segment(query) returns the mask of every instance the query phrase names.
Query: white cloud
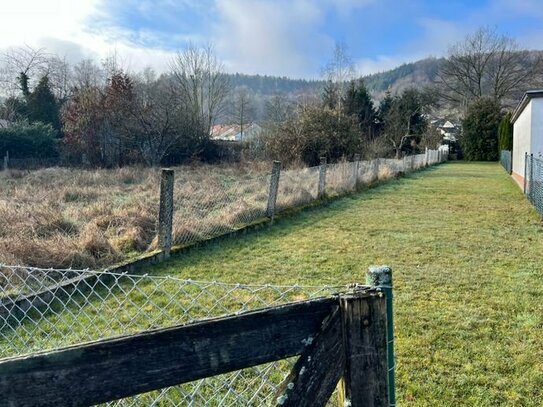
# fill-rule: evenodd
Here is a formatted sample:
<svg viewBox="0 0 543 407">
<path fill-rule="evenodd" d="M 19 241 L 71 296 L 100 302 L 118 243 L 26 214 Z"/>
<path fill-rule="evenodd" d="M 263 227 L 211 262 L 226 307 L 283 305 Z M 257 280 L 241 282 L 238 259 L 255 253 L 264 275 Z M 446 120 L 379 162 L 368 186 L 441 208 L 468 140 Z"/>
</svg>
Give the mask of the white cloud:
<svg viewBox="0 0 543 407">
<path fill-rule="evenodd" d="M 416 59 L 403 56 L 390 55 L 390 56 L 385 55 L 381 55 L 374 58 L 363 58 L 356 61 L 355 64 L 356 71 L 358 74 L 363 76 L 375 73 L 381 72 L 392 69 L 402 64 L 408 62 L 413 61 Z"/>
<path fill-rule="evenodd" d="M 405 45 L 400 53 L 387 55 L 379 55 L 374 58 L 367 58 L 359 59 L 356 63 L 357 71 L 362 75 L 366 75 L 393 69 L 404 63 L 414 62 L 418 60 L 432 56 L 440 57 L 445 55 L 449 45 L 462 38 L 466 31 L 466 29 L 454 23 L 438 19 L 433 19 L 428 18 L 418 20 L 418 24 L 422 30 L 422 34 L 414 41 Z"/>
<path fill-rule="evenodd" d="M 0 49 L 26 44 L 33 47 L 44 47 L 50 52 L 55 53 L 71 62 L 76 62 L 83 58 L 102 59 L 115 50 L 126 68 L 134 70 L 139 70 L 148 65 L 160 71 L 165 69 L 172 54 L 171 52 L 146 47 L 132 43 L 126 39 L 129 33 L 114 26 L 103 26 L 98 30 L 88 26 L 90 16 L 99 16 L 103 12 L 100 8 L 101 0 L 23 0 L 19 1 L 2 1 L 2 11 L 0 15 Z M 154 35 L 154 33 L 139 32 L 141 42 L 149 39 L 144 36 Z"/>
<path fill-rule="evenodd" d="M 217 9 L 220 17 L 215 30 L 215 40 L 219 53 L 225 58 L 227 66 L 230 70 L 251 73 L 263 73 L 279 75 L 305 76 L 309 73 L 318 74 L 320 67 L 319 53 L 332 48 L 333 40 L 318 31 L 325 17 L 323 11 L 315 2 L 303 0 L 279 0 L 275 1 L 259 0 L 248 2 L 241 0 L 217 0 Z"/>
<path fill-rule="evenodd" d="M 97 0 L 21 0 L 19 1 L 3 1 L 0 16 L 0 47 L 4 47 L 24 43 L 34 44 L 42 37 L 56 38 L 65 40 L 77 38 L 81 32 L 81 28 L 87 16 L 93 13 L 98 2 Z"/>
</svg>

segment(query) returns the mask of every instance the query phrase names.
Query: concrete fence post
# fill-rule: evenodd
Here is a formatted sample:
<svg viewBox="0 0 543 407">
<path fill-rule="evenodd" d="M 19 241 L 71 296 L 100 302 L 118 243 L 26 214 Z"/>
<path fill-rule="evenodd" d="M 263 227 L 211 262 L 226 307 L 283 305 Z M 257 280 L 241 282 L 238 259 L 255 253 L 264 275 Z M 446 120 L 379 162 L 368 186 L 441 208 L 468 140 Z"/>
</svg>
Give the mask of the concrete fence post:
<svg viewBox="0 0 543 407">
<path fill-rule="evenodd" d="M 322 199 L 325 195 L 326 183 L 327 161 L 326 157 L 321 157 L 320 159 L 319 174 L 318 195 L 318 199 Z"/>
<path fill-rule="evenodd" d="M 163 250 L 166 258 L 169 257 L 172 244 L 173 212 L 174 179 L 174 170 L 170 169 L 163 169 L 161 173 L 160 198 L 159 216 L 158 235 L 158 240 L 159 248 Z"/>
<path fill-rule="evenodd" d="M 360 158 L 361 158 L 360 154 L 355 154 L 354 158 L 353 173 L 353 188 L 355 191 L 358 187 L 358 177 L 360 162 Z"/>
<path fill-rule="evenodd" d="M 280 161 L 274 161 L 273 164 L 272 171 L 270 179 L 270 183 L 266 214 L 273 222 L 274 217 L 276 209 L 276 205 L 278 192 L 279 183 L 280 179 L 281 163 Z"/>
<path fill-rule="evenodd" d="M 387 326 L 387 353 L 388 375 L 388 394 L 389 406 L 395 406 L 395 365 L 394 342 L 393 300 L 393 290 L 392 269 L 388 266 L 370 266 L 367 272 L 366 279 L 366 283 L 367 285 L 381 289 L 385 296 L 386 300 Z"/>
<path fill-rule="evenodd" d="M 424 164 L 425 167 L 428 167 L 429 163 L 428 152 L 428 147 L 425 147 L 425 151 Z"/>
<path fill-rule="evenodd" d="M 6 151 L 3 161 L 3 170 L 6 171 L 9 169 L 9 151 Z"/>
</svg>

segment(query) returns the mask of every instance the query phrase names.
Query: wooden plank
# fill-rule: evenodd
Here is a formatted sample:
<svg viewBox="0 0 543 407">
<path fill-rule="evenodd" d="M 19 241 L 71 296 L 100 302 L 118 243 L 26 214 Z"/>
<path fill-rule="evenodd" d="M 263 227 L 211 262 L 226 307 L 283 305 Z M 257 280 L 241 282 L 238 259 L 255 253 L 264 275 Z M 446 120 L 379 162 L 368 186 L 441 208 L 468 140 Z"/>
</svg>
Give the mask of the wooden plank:
<svg viewBox="0 0 543 407">
<path fill-rule="evenodd" d="M 287 407 L 320 407 L 326 405 L 345 369 L 345 355 L 342 336 L 342 329 L 341 314 L 338 306 L 324 323 L 322 329 L 315 338 L 311 337 L 306 339 L 307 348 L 302 354 L 290 374 L 280 388 L 276 402 L 278 406 Z"/>
<path fill-rule="evenodd" d="M 90 343 L 61 350 L 0 361 L 0 406 L 87 406 L 191 381 L 301 354 L 305 348 L 304 341 L 309 337 L 314 337 L 321 327 L 323 321 L 338 303 L 337 298 L 321 298 L 197 323 L 189 325 L 151 331 L 135 335 Z"/>
<path fill-rule="evenodd" d="M 386 302 L 384 296 L 374 295 L 367 297 L 361 297 L 355 293 L 340 299 L 341 309 L 342 309 L 346 355 L 345 386 L 345 402 L 354 407 L 377 407 L 388 406 L 387 375 L 387 333 Z"/>
</svg>

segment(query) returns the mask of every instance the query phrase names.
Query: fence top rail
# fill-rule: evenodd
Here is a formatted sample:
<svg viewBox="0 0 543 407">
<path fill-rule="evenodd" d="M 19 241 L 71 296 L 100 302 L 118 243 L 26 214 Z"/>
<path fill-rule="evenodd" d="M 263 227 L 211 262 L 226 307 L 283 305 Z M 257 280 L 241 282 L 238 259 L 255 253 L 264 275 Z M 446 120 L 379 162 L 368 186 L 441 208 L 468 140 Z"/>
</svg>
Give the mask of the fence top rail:
<svg viewBox="0 0 543 407">
<path fill-rule="evenodd" d="M 214 280 L 203 280 L 187 278 L 181 278 L 170 275 L 158 275 L 147 273 L 143 273 L 139 274 L 127 272 L 105 270 L 77 269 L 70 269 L 42 268 L 17 265 L 8 265 L 0 263 L 0 295 L 2 291 L 2 280 L 6 278 L 2 273 L 2 270 L 8 270 L 25 272 L 29 275 L 43 273 L 56 273 L 62 276 L 66 276 L 70 279 L 77 278 L 80 276 L 105 276 L 124 277 L 139 280 L 147 279 L 152 280 L 166 280 L 176 282 L 183 284 L 196 284 L 206 286 L 218 286 L 238 288 L 254 288 L 252 289 L 265 288 L 296 289 L 319 289 L 340 290 L 344 289 L 347 285 L 330 285 L 292 284 L 279 284 L 265 283 L 261 284 L 251 283 L 225 282 Z M 350 284 L 355 285 L 356 283 Z"/>
</svg>

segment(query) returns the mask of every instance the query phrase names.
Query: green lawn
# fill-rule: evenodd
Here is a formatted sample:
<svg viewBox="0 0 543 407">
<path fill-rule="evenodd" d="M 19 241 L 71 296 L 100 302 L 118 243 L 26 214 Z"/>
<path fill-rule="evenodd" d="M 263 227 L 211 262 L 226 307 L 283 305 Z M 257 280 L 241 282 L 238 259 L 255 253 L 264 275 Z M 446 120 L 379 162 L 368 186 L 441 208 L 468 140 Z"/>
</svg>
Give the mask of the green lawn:
<svg viewBox="0 0 543 407">
<path fill-rule="evenodd" d="M 543 404 L 543 282 L 540 277 L 543 248 L 543 229 L 539 217 L 507 174 L 495 163 L 447 163 L 342 199 L 277 220 L 274 225 L 236 238 L 222 240 L 162 264 L 149 271 L 153 275 L 173 275 L 183 278 L 242 283 L 333 285 L 364 281 L 365 271 L 370 264 L 387 264 L 393 267 L 395 282 L 395 301 L 398 404 L 420 406 L 539 406 Z M 67 336 L 73 323 L 62 315 L 49 323 L 56 326 L 64 326 Z M 145 301 L 141 295 L 132 301 Z"/>
<path fill-rule="evenodd" d="M 277 222 L 273 227 L 236 239 L 224 241 L 157 267 L 159 271 L 193 278 L 248 282 L 331 284 L 363 281 L 366 268 L 371 264 L 388 264 L 394 268 L 396 293 L 397 379 L 399 405 L 434 406 L 543 406 L 543 257 L 543 228 L 538 215 L 503 169 L 494 163 L 448 163 L 381 186 Z"/>
</svg>

